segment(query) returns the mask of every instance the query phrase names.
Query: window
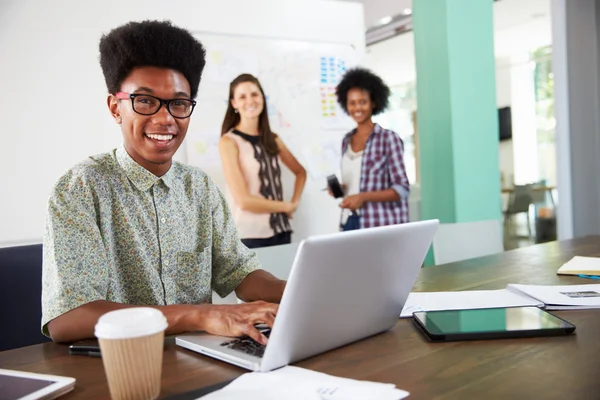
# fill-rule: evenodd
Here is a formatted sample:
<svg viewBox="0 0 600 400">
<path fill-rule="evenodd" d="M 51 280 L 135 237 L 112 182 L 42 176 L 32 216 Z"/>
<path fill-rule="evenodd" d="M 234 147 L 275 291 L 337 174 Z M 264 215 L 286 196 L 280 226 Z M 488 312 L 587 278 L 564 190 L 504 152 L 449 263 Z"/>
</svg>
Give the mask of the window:
<svg viewBox="0 0 600 400">
<path fill-rule="evenodd" d="M 415 137 L 416 99 L 416 85 L 414 81 L 404 84 L 390 87 L 391 92 L 388 109 L 383 113 L 374 117 L 374 122 L 380 124 L 383 128 L 392 130 L 399 134 L 404 143 L 404 161 L 408 179 L 411 184 L 418 182 L 417 163 L 418 154 L 416 154 Z"/>
<path fill-rule="evenodd" d="M 536 111 L 536 124 L 538 151 L 538 159 L 539 175 L 541 180 L 545 180 L 547 185 L 552 186 L 556 186 L 556 160 L 555 137 L 554 98 L 554 84 L 551 58 L 552 50 L 551 46 L 546 46 L 533 51 L 531 56 L 535 64 L 534 76 Z"/>
</svg>

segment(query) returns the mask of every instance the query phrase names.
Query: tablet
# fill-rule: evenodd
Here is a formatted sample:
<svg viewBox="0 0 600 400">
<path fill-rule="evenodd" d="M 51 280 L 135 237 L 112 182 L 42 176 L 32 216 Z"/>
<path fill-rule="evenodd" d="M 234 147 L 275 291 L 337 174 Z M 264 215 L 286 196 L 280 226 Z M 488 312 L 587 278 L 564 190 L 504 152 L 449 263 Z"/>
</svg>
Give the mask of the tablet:
<svg viewBox="0 0 600 400">
<path fill-rule="evenodd" d="M 75 383 L 75 378 L 32 373 L 10 370 L 0 369 L 0 400 L 26 400 L 49 399 L 54 399 L 73 390 Z"/>
<path fill-rule="evenodd" d="M 532 307 L 518 307 L 502 308 L 417 312 L 413 313 L 413 320 L 417 327 L 432 341 L 447 341 L 509 338 L 564 335 L 573 333 L 575 329 L 574 325 L 558 317 L 539 308 L 531 306 Z"/>
</svg>

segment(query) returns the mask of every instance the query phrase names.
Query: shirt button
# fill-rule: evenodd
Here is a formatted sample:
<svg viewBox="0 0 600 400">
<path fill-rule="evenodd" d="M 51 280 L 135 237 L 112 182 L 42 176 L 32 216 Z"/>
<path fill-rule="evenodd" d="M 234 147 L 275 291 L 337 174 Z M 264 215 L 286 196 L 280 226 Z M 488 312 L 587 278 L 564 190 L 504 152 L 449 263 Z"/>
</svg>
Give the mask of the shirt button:
<svg viewBox="0 0 600 400">
<path fill-rule="evenodd" d="M 167 260 L 164 261 L 165 266 L 169 266 L 169 261 Z"/>
<path fill-rule="evenodd" d="M 163 217 L 161 220 L 161 223 L 164 223 L 162 224 L 166 223 L 166 218 Z"/>
</svg>

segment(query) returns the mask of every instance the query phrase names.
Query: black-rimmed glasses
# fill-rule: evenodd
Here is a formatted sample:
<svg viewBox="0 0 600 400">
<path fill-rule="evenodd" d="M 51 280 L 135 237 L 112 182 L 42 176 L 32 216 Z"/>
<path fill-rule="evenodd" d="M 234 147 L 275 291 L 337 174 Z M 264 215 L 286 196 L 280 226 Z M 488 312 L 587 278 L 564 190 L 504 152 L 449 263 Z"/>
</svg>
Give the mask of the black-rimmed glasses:
<svg viewBox="0 0 600 400">
<path fill-rule="evenodd" d="M 132 107 L 136 113 L 146 116 L 156 114 L 164 103 L 168 111 L 174 118 L 183 119 L 190 117 L 196 104 L 196 101 L 185 98 L 178 98 L 166 100 L 151 95 L 143 94 L 135 94 L 123 92 L 116 92 L 115 97 L 122 100 L 127 99 L 131 99 Z"/>
</svg>

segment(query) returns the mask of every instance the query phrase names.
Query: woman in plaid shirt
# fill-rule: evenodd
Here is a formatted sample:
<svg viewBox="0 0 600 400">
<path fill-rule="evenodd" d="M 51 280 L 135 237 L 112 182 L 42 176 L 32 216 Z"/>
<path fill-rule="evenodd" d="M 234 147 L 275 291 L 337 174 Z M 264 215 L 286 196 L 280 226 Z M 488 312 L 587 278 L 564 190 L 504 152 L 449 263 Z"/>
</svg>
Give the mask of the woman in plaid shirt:
<svg viewBox="0 0 600 400">
<path fill-rule="evenodd" d="M 390 90 L 381 78 L 366 69 L 357 68 L 347 71 L 336 89 L 337 98 L 340 105 L 357 123 L 357 127 L 346 135 L 342 142 L 342 180 L 346 198 L 339 204 L 342 209 L 341 230 L 350 230 L 396 224 L 408 222 L 408 207 L 409 185 L 403 159 L 404 145 L 399 135 L 392 131 L 384 129 L 372 121 L 372 117 L 384 111 L 388 105 Z"/>
</svg>

